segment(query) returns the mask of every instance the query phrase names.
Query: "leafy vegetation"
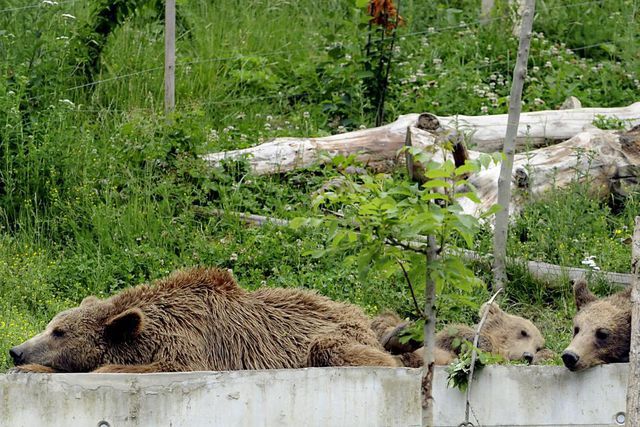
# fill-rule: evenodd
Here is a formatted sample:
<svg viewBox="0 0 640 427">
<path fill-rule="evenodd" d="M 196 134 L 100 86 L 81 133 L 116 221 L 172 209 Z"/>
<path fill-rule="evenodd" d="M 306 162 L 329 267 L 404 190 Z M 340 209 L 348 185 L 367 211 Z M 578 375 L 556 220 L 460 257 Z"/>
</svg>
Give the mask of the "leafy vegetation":
<svg viewBox="0 0 640 427">
<path fill-rule="evenodd" d="M 352 0 L 179 2 L 177 111 L 169 124 L 162 115 L 163 23 L 156 1 L 136 1 L 99 40 L 99 62 L 87 48 L 86 38 L 99 27 L 95 15 L 106 2 L 96 0 L 51 2 L 7 0 L 0 14 L 0 363 L 0 370 L 9 366 L 6 349 L 38 332 L 57 311 L 76 304 L 87 294 L 107 296 L 123 288 L 158 278 L 181 266 L 203 264 L 231 268 L 244 286 L 296 286 L 312 288 L 330 297 L 359 304 L 372 314 L 386 307 L 408 316 L 414 306 L 401 273 L 374 272 L 365 278 L 337 252 L 318 257 L 303 255 L 326 248 L 326 232 L 319 229 L 245 226 L 232 212 L 248 212 L 285 218 L 309 217 L 313 209 L 311 194 L 339 173 L 335 167 L 321 167 L 268 177 L 252 176 L 244 163 L 231 163 L 213 171 L 198 156 L 206 152 L 246 147 L 276 136 L 321 136 L 373 125 L 376 106 L 366 86 L 366 29 L 362 29 L 365 11 Z M 429 111 L 439 115 L 505 113 L 517 40 L 511 35 L 509 15 L 498 11 L 487 26 L 478 25 L 478 4 L 461 0 L 405 1 L 399 7 L 406 24 L 398 29 L 386 93 L 386 120 L 403 113 Z M 640 57 L 635 45 L 640 32 L 637 1 L 547 0 L 539 3 L 524 98 L 524 111 L 557 108 L 569 94 L 578 97 L 585 106 L 622 106 L 638 100 Z M 551 193 L 548 199 L 533 201 L 516 220 L 508 247 L 513 256 L 577 266 L 590 255 L 602 270 L 628 271 L 632 217 L 639 211 L 638 193 L 631 194 L 623 208 L 613 209 L 578 186 L 567 191 Z M 538 322 L 552 349 L 559 350 L 568 342 L 573 308 L 566 281 L 551 287 L 533 281 L 520 266 L 513 265 L 503 305 Z M 473 323 L 477 303 L 487 298 L 486 287 L 475 287 L 464 296 L 472 303 L 461 304 L 461 290 L 445 288 L 437 301 L 440 320 Z M 492 240 L 485 229 L 472 241 L 474 249 L 487 251 Z M 480 263 L 472 266 L 481 280 L 490 285 L 489 269 Z"/>
</svg>

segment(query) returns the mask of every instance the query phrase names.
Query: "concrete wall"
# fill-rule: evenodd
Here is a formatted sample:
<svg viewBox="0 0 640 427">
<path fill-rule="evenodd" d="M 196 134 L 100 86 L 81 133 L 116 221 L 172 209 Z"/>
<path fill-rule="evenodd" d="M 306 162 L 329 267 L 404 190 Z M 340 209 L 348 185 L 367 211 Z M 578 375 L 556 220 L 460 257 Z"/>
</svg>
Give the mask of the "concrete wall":
<svg viewBox="0 0 640 427">
<path fill-rule="evenodd" d="M 574 373 L 561 366 L 493 366 L 484 368 L 474 382 L 470 399 L 472 411 L 471 421 L 476 426 L 613 426 L 624 425 L 624 418 L 621 424 L 616 423 L 616 418 L 625 415 L 628 364 L 613 364 L 596 367 L 582 372 Z M 435 379 L 436 417 L 436 424 L 440 426 L 457 426 L 464 420 L 465 410 L 465 395 L 456 390 L 446 388 L 446 375 L 437 375 Z"/>
<path fill-rule="evenodd" d="M 22 374 L 0 375 L 0 426 L 50 427 L 89 426 L 107 427 L 136 426 L 364 426 L 420 426 L 420 370 L 372 368 L 343 368 L 339 369 L 316 369 L 131 375 L 127 374 Z M 617 426 L 616 419 L 625 409 L 627 364 L 601 366 L 582 373 L 572 373 L 561 367 L 491 366 L 480 371 L 474 384 L 471 400 L 472 416 L 470 420 L 477 426 Z M 434 386 L 436 426 L 458 427 L 464 419 L 465 408 L 464 393 L 446 387 L 446 372 L 437 368 Z"/>
<path fill-rule="evenodd" d="M 133 375 L 125 374 L 22 374 L 0 375 L 0 426 L 49 427 L 94 426 L 103 427 L 142 426 L 154 427 L 158 426 L 187 427 L 210 426 L 232 427 L 241 426 L 322 426 L 419 426 L 421 418 L 419 389 L 420 379 L 416 372 L 403 369 L 382 369 L 350 368 L 346 369 L 318 369 L 152 374 Z"/>
</svg>

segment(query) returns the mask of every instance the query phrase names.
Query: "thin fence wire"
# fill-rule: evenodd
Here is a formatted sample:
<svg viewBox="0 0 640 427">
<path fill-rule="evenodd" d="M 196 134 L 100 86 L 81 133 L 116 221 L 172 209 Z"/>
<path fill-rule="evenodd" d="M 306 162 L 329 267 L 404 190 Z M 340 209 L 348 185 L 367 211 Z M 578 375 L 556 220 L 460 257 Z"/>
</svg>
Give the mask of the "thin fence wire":
<svg viewBox="0 0 640 427">
<path fill-rule="evenodd" d="M 24 6 L 14 7 L 10 8 L 0 9 L 0 13 L 4 13 L 20 11 L 37 8 L 42 7 L 53 7 L 61 5 L 70 4 L 74 3 L 78 0 L 56 1 L 50 1 L 46 0 L 38 3 L 33 4 Z"/>
<path fill-rule="evenodd" d="M 435 34 L 464 29 L 475 26 L 480 26 L 487 23 L 511 19 L 511 15 L 505 14 L 495 17 L 470 21 L 448 26 L 438 27 L 431 27 L 426 30 L 403 34 L 401 37 L 411 37 L 425 35 Z M 591 0 L 591 1 L 569 4 L 565 4 L 544 9 L 546 11 L 562 9 L 569 9 L 575 7 L 594 4 L 604 4 L 605 0 Z M 581 24 L 581 22 L 576 22 L 573 24 Z"/>
<path fill-rule="evenodd" d="M 295 50 L 288 49 L 269 52 L 260 52 L 221 57 L 213 57 L 200 60 L 184 61 L 176 64 L 176 69 L 187 66 L 215 62 L 220 62 L 238 60 L 256 56 L 275 56 L 279 54 L 291 52 Z M 100 85 L 106 83 L 113 82 L 145 74 L 156 71 L 163 70 L 165 66 L 159 66 L 95 81 L 84 84 L 71 87 L 64 90 L 66 92 L 70 92 L 81 89 Z M 238 98 L 227 100 L 205 102 L 206 105 L 227 105 L 237 103 L 241 104 L 247 102 L 279 98 L 283 97 L 282 93 L 264 96 L 254 97 Z M 478 64 L 474 67 L 479 70 L 487 68 L 508 65 L 514 61 L 503 59 L 505 60 L 493 61 L 482 64 Z M 572 51 L 578 51 L 610 44 L 613 42 L 607 41 L 588 45 L 570 48 L 566 48 Z M 53 95 L 59 92 L 53 92 L 28 98 L 28 100 L 32 101 L 40 99 L 44 97 Z M 634 38 L 640 41 L 640 35 Z"/>
<path fill-rule="evenodd" d="M 176 69 L 188 66 L 217 62 L 234 61 L 252 57 L 270 57 L 289 54 L 305 50 L 307 47 L 292 48 L 285 45 L 274 51 L 248 53 L 183 61 L 176 63 Z M 506 15 L 496 17 L 448 26 L 432 27 L 427 30 L 402 34 L 403 38 L 430 35 L 469 28 L 488 22 L 495 22 L 512 18 Z M 72 92 L 78 90 L 147 74 L 164 69 L 164 66 L 157 66 L 78 85 L 65 89 L 64 92 Z M 239 98 L 206 102 L 207 105 L 224 105 L 279 98 L 282 94 L 275 94 L 266 96 Z M 13 11 L 34 8 L 46 5 L 51 6 L 74 3 L 78 0 L 68 0 L 59 2 L 50 2 L 44 1 L 39 3 L 21 7 L 4 9 L 0 11 Z M 592 0 L 583 2 L 562 5 L 546 8 L 545 11 L 561 9 L 568 9 L 587 5 L 604 4 L 606 0 Z M 511 64 L 512 60 L 507 59 L 497 61 L 491 61 L 485 64 L 478 64 L 475 68 L 480 69 Z M 597 43 L 578 47 L 566 48 L 572 51 L 578 51 L 605 45 L 613 43 L 611 41 Z M 59 92 L 53 92 L 28 98 L 31 101 L 53 95 Z M 639 35 L 636 39 L 640 39 Z"/>
</svg>

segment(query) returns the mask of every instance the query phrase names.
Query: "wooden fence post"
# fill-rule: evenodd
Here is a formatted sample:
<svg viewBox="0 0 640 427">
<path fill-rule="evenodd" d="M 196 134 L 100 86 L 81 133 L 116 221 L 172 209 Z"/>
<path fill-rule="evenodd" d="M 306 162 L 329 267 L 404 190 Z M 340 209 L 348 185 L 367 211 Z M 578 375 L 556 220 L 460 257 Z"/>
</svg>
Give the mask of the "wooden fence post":
<svg viewBox="0 0 640 427">
<path fill-rule="evenodd" d="M 494 7 L 494 0 L 482 0 L 481 5 L 480 22 L 482 25 L 486 25 L 490 20 Z"/>
<path fill-rule="evenodd" d="M 629 361 L 629 366 L 628 383 L 626 405 L 626 416 L 625 425 L 629 427 L 634 427 L 640 425 L 640 321 L 640 216 L 635 217 L 635 225 L 632 243 L 632 272 L 634 277 L 631 297 L 632 305 L 631 328 L 631 339 Z"/>
<path fill-rule="evenodd" d="M 175 52 L 175 26 L 176 0 L 165 0 L 165 75 L 164 92 L 165 114 L 169 114 L 175 109 L 175 63 L 176 59 Z"/>
<path fill-rule="evenodd" d="M 504 208 L 495 215 L 494 244 L 494 290 L 502 289 L 506 281 L 506 243 L 508 230 L 509 208 L 511 197 L 511 180 L 515 147 L 515 142 L 520 118 L 521 108 L 522 91 L 526 74 L 535 5 L 535 0 L 526 0 L 522 18 L 522 23 L 520 35 L 518 54 L 513 74 L 513 80 L 509 101 L 508 121 L 503 151 L 505 158 L 502 163 L 498 183 L 498 204 Z"/>
</svg>

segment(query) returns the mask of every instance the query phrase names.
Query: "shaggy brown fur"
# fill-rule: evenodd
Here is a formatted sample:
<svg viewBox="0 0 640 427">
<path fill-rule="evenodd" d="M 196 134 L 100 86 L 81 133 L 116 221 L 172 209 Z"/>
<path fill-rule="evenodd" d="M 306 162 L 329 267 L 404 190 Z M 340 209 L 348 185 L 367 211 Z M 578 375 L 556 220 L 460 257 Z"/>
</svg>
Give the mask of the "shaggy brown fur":
<svg viewBox="0 0 640 427">
<path fill-rule="evenodd" d="M 590 292 L 585 281 L 579 281 L 574 284 L 574 290 L 577 312 L 573 319 L 574 335 L 570 345 L 563 351 L 562 358 L 565 366 L 572 371 L 577 371 L 601 364 L 623 362 L 628 362 L 629 358 L 631 326 L 631 302 L 630 297 L 631 287 L 605 298 L 599 299 Z"/>
<path fill-rule="evenodd" d="M 103 301 L 90 296 L 77 307 L 58 314 L 43 332 L 11 350 L 17 372 L 137 372 L 295 368 L 314 366 L 346 366 L 355 365 L 398 366 L 396 360 L 382 349 L 369 325 L 369 318 L 357 306 L 333 301 L 310 291 L 295 289 L 262 289 L 252 292 L 241 289 L 227 271 L 197 268 L 177 272 L 153 285 L 143 285 L 128 289 Z"/>
<path fill-rule="evenodd" d="M 386 350 L 395 355 L 411 352 L 422 346 L 421 342 L 411 339 L 405 343 L 400 342 L 401 333 L 411 322 L 404 321 L 396 314 L 392 312 L 384 312 L 372 319 L 371 327 L 374 331 L 379 341 Z"/>
<path fill-rule="evenodd" d="M 549 356 L 549 351 L 544 348 L 544 339 L 536 326 L 528 320 L 521 317 L 508 314 L 501 310 L 496 303 L 482 306 L 480 313 L 481 318 L 485 310 L 489 310 L 486 321 L 479 337 L 478 346 L 481 350 L 498 354 L 508 360 L 518 360 L 523 359 L 530 362 L 539 361 Z M 413 367 L 422 366 L 422 357 L 423 349 L 418 347 L 422 344 L 414 340 L 404 344 L 399 343 L 399 336 L 408 324 L 392 313 L 385 313 L 372 321 L 372 327 L 381 341 L 386 350 L 393 354 L 406 366 Z M 464 340 L 473 342 L 476 328 L 465 325 L 456 324 L 447 326 L 436 334 L 434 354 L 436 365 L 447 365 L 457 357 L 460 349 L 454 343 Z"/>
</svg>

